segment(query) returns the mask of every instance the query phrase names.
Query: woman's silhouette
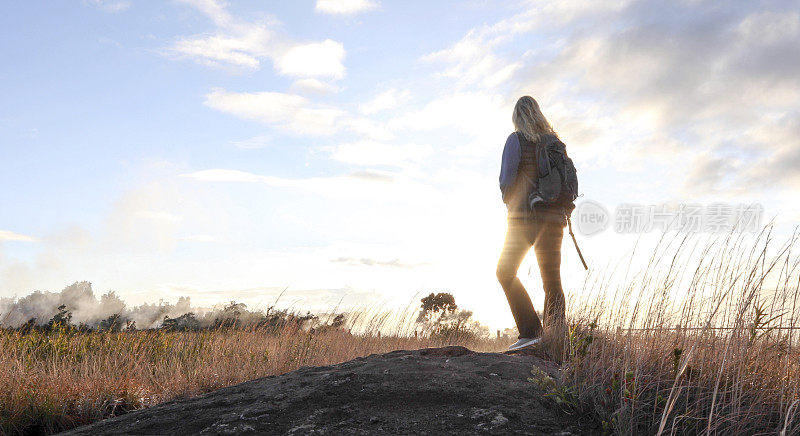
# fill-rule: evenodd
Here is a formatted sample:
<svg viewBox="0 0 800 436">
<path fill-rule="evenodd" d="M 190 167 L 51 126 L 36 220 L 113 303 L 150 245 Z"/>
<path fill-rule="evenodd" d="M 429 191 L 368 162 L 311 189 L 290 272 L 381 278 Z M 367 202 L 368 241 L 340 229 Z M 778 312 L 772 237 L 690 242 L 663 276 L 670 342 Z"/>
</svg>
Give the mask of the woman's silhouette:
<svg viewBox="0 0 800 436">
<path fill-rule="evenodd" d="M 508 349 L 515 350 L 536 344 L 540 341 L 543 326 L 533 307 L 530 297 L 517 276 L 518 267 L 532 246 L 536 255 L 545 293 L 543 320 L 548 327 L 563 325 L 565 314 L 565 300 L 560 278 L 561 247 L 564 228 L 566 224 L 565 214 L 562 207 L 538 204 L 531 210 L 529 195 L 537 190 L 537 148 L 543 150 L 546 145 L 557 141 L 558 146 L 563 147 L 556 133 L 542 113 L 536 100 L 529 96 L 523 96 L 517 101 L 512 116 L 515 132 L 508 136 L 503 152 L 500 179 L 500 186 L 503 200 L 508 209 L 508 229 L 497 269 L 497 277 L 504 290 L 519 332 L 519 340 Z"/>
</svg>

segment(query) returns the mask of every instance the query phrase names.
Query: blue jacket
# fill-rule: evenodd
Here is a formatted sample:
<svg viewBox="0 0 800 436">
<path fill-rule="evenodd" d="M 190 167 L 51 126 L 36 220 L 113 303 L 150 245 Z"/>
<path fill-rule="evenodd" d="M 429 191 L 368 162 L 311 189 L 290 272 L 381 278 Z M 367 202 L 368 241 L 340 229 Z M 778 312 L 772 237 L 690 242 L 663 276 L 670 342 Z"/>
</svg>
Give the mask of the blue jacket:
<svg viewBox="0 0 800 436">
<path fill-rule="evenodd" d="M 515 182 L 517 177 L 517 173 L 521 157 L 521 146 L 516 133 L 511 133 L 507 139 L 503 151 L 499 181 L 502 197 L 504 203 L 508 203 L 507 195 L 511 187 Z"/>
</svg>

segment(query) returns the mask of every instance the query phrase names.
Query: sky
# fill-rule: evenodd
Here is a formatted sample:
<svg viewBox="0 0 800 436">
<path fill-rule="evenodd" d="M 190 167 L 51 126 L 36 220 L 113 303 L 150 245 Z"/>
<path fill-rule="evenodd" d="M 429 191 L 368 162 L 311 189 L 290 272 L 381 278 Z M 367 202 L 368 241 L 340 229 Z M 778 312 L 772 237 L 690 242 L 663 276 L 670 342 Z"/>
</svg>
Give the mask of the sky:
<svg viewBox="0 0 800 436">
<path fill-rule="evenodd" d="M 497 329 L 514 323 L 494 273 L 505 230 L 505 212 L 497 182 L 504 139 L 513 131 L 510 112 L 519 95 L 535 96 L 577 166 L 583 198 L 612 211 L 622 204 L 757 203 L 786 235 L 800 220 L 797 192 L 800 182 L 800 7 L 796 1 L 424 1 L 353 0 L 265 1 L 179 0 L 63 0 L 1 3 L 0 30 L 0 297 L 21 297 L 35 290 L 57 291 L 76 281 L 89 280 L 97 293 L 113 290 L 131 304 L 189 297 L 196 306 L 238 300 L 256 308 L 268 305 L 286 288 L 285 302 L 315 311 L 333 307 L 405 307 L 429 292 L 450 292 L 480 320 Z M 579 236 L 582 250 L 594 269 L 623 258 L 642 236 L 609 231 Z M 569 240 L 564 241 L 562 269 L 568 296 L 580 290 L 586 276 Z M 533 254 L 519 270 L 538 308 L 543 300 Z"/>
</svg>

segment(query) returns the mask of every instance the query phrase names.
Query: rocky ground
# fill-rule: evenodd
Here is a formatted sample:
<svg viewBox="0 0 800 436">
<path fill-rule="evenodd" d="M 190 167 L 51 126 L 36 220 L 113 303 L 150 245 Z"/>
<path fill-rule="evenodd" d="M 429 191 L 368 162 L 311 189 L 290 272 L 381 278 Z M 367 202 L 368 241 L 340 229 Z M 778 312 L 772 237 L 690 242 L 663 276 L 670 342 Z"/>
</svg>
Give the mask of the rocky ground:
<svg viewBox="0 0 800 436">
<path fill-rule="evenodd" d="M 556 370 L 553 364 L 534 355 L 510 355 L 494 353 L 476 353 L 462 347 L 445 347 L 374 355 L 331 366 L 305 368 L 283 375 L 255 380 L 219 390 L 200 396 L 171 402 L 78 428 L 64 434 L 78 435 L 147 434 L 216 435 L 239 434 L 339 435 L 384 434 L 498 434 L 569 435 L 600 434 L 596 424 L 561 409 L 527 380 L 533 367 L 554 375 Z"/>
</svg>

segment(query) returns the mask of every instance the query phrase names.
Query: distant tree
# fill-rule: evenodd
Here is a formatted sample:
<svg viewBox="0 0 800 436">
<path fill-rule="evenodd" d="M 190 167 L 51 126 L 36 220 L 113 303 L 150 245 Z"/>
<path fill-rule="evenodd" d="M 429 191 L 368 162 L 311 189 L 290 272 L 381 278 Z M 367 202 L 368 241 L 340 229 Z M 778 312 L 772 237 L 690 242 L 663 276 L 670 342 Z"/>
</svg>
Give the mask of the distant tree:
<svg viewBox="0 0 800 436">
<path fill-rule="evenodd" d="M 234 301 L 230 301 L 230 303 L 223 309 L 222 313 L 229 317 L 236 318 L 238 319 L 241 315 L 243 313 L 247 311 L 247 305 L 243 303 L 238 303 Z"/>
<path fill-rule="evenodd" d="M 448 313 L 452 313 L 456 311 L 458 307 L 452 294 L 441 292 L 436 294 L 432 293 L 421 299 L 421 309 L 417 321 L 419 323 L 439 324 Z"/>
<path fill-rule="evenodd" d="M 161 328 L 168 331 L 191 331 L 200 329 L 200 324 L 192 311 L 175 318 L 171 318 L 165 315 Z"/>
<path fill-rule="evenodd" d="M 241 326 L 241 315 L 247 311 L 246 304 L 233 301 L 231 301 L 219 314 L 214 321 L 213 326 L 215 328 L 235 328 Z"/>
<path fill-rule="evenodd" d="M 123 326 L 123 321 L 119 312 L 111 315 L 107 318 L 101 321 L 98 325 L 98 330 L 103 331 L 118 332 L 122 330 Z"/>
<path fill-rule="evenodd" d="M 423 312 L 454 312 L 458 307 L 452 294 L 440 292 L 436 294 L 432 293 L 421 299 L 421 308 Z"/>
<path fill-rule="evenodd" d="M 66 306 L 62 304 L 58 307 L 58 311 L 51 319 L 48 323 L 47 326 L 48 329 L 52 329 L 58 327 L 68 327 L 71 325 L 72 315 L 71 311 L 67 310 Z"/>
<path fill-rule="evenodd" d="M 445 340 L 468 340 L 487 335 L 489 331 L 478 322 L 473 320 L 471 311 L 459 310 L 452 294 L 441 292 L 436 294 L 432 293 L 421 299 L 420 312 L 416 322 L 422 324 L 422 328 L 432 337 L 438 337 Z"/>
</svg>

